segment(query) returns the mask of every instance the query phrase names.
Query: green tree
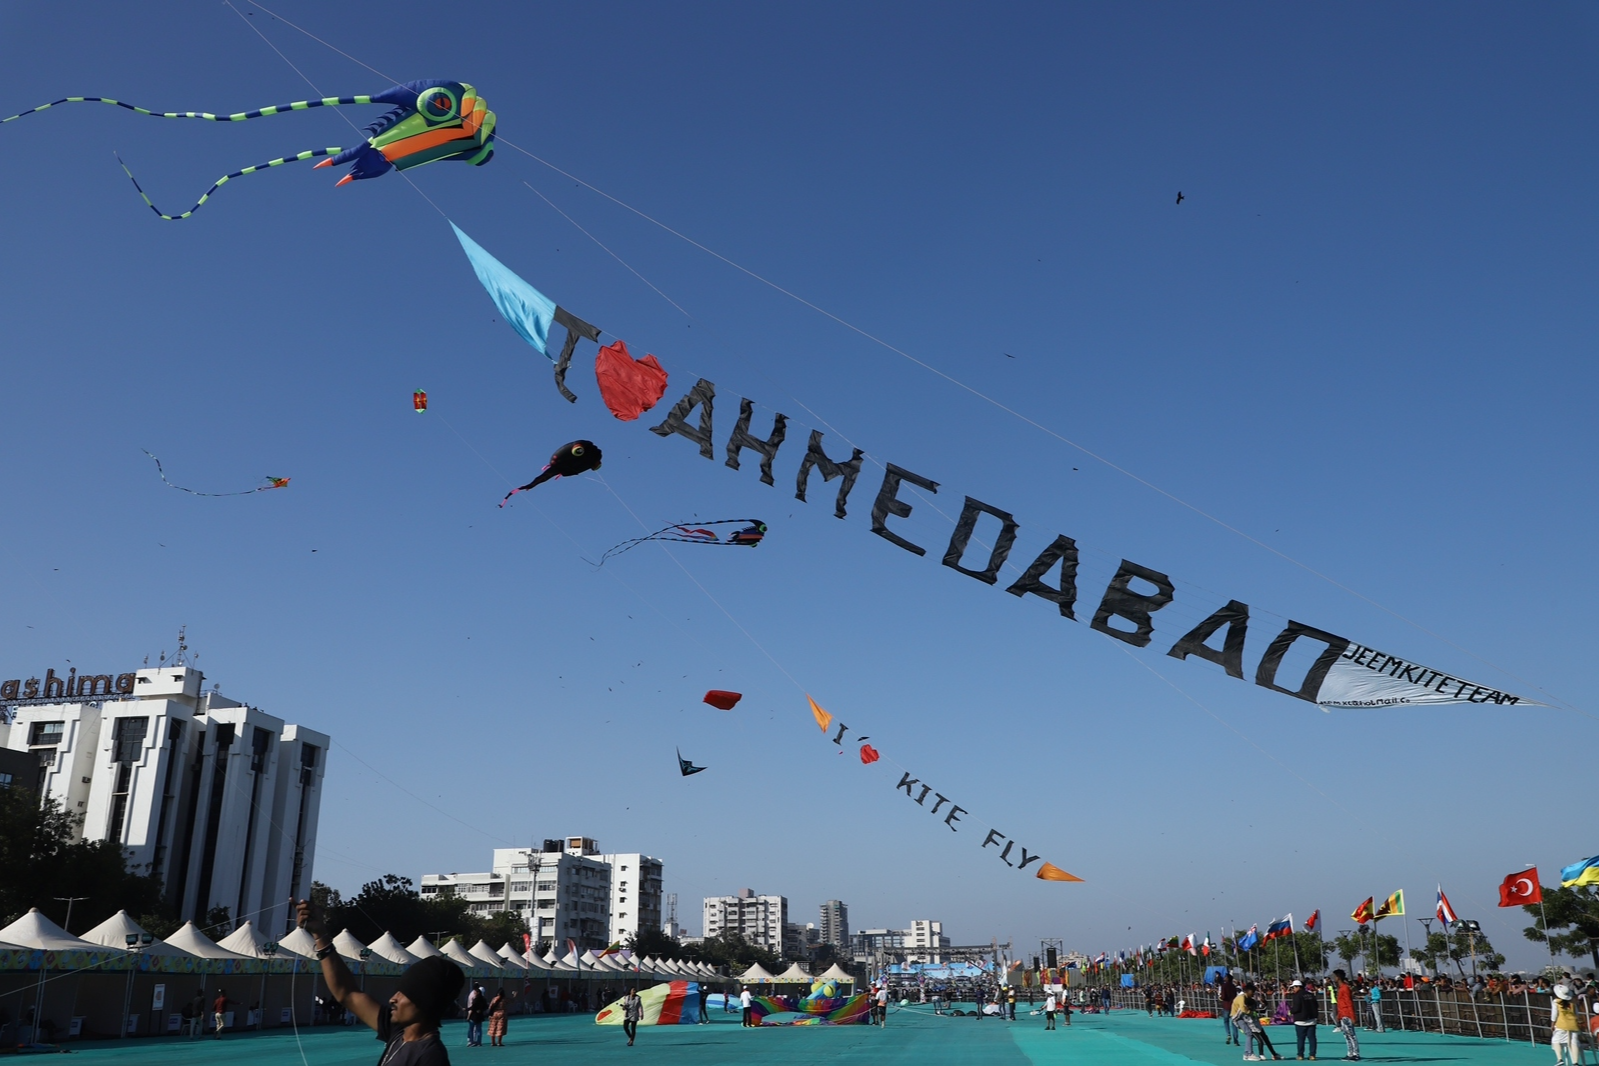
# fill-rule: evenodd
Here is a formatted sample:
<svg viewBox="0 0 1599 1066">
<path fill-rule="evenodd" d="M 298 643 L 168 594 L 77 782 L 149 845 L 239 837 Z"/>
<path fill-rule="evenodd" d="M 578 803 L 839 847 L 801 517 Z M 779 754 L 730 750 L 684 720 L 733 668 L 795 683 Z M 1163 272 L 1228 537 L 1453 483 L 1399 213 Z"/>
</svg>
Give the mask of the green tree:
<svg viewBox="0 0 1599 1066">
<path fill-rule="evenodd" d="M 25 788 L 0 788 L 0 918 L 9 923 L 36 906 L 55 923 L 65 925 L 67 905 L 53 897 L 80 897 L 72 907 L 72 932 L 80 933 L 122 909 L 134 915 L 162 911 L 160 879 L 129 870 L 124 850 L 115 842 L 78 840 L 82 816 L 65 812 L 57 801 L 48 798 L 41 804 L 36 793 Z"/>
<path fill-rule="evenodd" d="M 780 966 L 780 960 L 777 955 L 750 943 L 738 932 L 730 930 L 712 938 L 708 938 L 697 944 L 685 945 L 682 950 L 684 958 L 706 962 L 714 966 L 728 965 L 735 974 L 757 963 L 774 974 Z"/>
<path fill-rule="evenodd" d="M 468 935 L 471 941 L 468 947 L 480 940 L 496 950 L 508 943 L 518 952 L 523 950 L 523 937 L 530 932 L 527 922 L 517 913 L 502 910 L 483 917 L 469 917 Z"/>
<path fill-rule="evenodd" d="M 1364 969 L 1386 966 L 1398 966 L 1400 957 L 1399 942 L 1396 936 L 1379 934 L 1363 928 L 1353 932 L 1338 935 L 1332 943 L 1333 951 L 1344 961 L 1346 969 L 1352 969 L 1351 964 L 1356 957 L 1365 958 Z M 1377 959 L 1372 958 L 1374 937 Z"/>
<path fill-rule="evenodd" d="M 677 939 L 669 936 L 660 930 L 652 928 L 643 928 L 628 938 L 624 946 L 637 957 L 656 957 L 673 960 L 682 958 L 683 946 Z"/>
<path fill-rule="evenodd" d="M 1412 949 L 1412 955 L 1436 972 L 1441 972 L 1447 964 L 1453 963 L 1459 975 L 1465 978 L 1467 965 L 1471 965 L 1473 974 L 1478 970 L 1495 971 L 1505 963 L 1505 957 L 1494 950 L 1488 938 L 1480 932 L 1474 934 L 1457 926 L 1452 933 L 1430 932 L 1423 947 Z"/>
<path fill-rule="evenodd" d="M 1543 901 L 1541 905 L 1529 905 L 1521 908 L 1534 919 L 1534 925 L 1524 928 L 1526 938 L 1536 942 L 1547 943 L 1552 951 L 1579 958 L 1587 954 L 1592 960 L 1595 967 L 1599 971 L 1599 895 L 1593 886 L 1551 888 L 1545 885 L 1542 889 Z"/>
</svg>

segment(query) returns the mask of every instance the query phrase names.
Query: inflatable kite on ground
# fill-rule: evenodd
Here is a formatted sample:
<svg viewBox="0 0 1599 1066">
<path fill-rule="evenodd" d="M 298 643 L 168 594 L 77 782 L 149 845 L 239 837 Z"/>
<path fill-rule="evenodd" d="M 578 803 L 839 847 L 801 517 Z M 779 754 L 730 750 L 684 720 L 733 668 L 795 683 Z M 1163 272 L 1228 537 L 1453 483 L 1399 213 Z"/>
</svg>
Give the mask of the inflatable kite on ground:
<svg viewBox="0 0 1599 1066">
<path fill-rule="evenodd" d="M 428 405 L 428 399 L 425 391 L 418 389 L 413 393 L 413 402 L 415 413 L 426 413 Z"/>
<path fill-rule="evenodd" d="M 155 112 L 113 99 L 96 97 L 67 97 L 0 120 L 6 122 L 62 104 L 83 102 L 113 105 L 151 117 L 236 122 L 315 108 L 360 104 L 389 104 L 393 109 L 366 127 L 367 142 L 354 148 L 318 148 L 271 160 L 223 176 L 188 210 L 179 215 L 166 215 L 154 206 L 124 163 L 123 168 L 148 206 L 164 220 L 188 219 L 212 194 L 229 180 L 288 163 L 326 156 L 317 168 L 349 162 L 352 168 L 337 185 L 442 160 L 458 160 L 481 166 L 492 158 L 495 117 L 470 84 L 441 80 L 420 80 L 393 86 L 377 94 L 300 101 L 226 115 L 197 112 Z"/>
<path fill-rule="evenodd" d="M 708 690 L 703 698 L 703 702 L 723 711 L 730 711 L 741 699 L 743 694 L 724 690 Z"/>
<path fill-rule="evenodd" d="M 827 998 L 814 993 L 804 997 L 774 996 L 752 996 L 751 1011 L 752 1020 L 757 1026 L 786 1025 L 795 1026 L 818 1025 L 867 1024 L 870 1012 L 870 996 L 862 994 L 847 997 Z"/>
<path fill-rule="evenodd" d="M 578 440 L 564 445 L 554 453 L 542 472 L 529 483 L 511 490 L 502 500 L 501 507 L 516 493 L 529 490 L 547 481 L 564 476 L 572 476 L 600 468 L 602 456 L 601 450 L 589 440 Z"/>
<path fill-rule="evenodd" d="M 166 478 L 161 462 L 154 454 L 145 450 L 145 454 L 149 456 L 155 463 L 162 481 L 170 487 L 196 496 L 213 497 L 223 497 L 250 494 L 285 487 L 290 483 L 291 478 L 267 476 L 267 484 L 252 489 L 233 492 L 217 493 L 201 492 L 180 486 L 175 485 Z"/>
<path fill-rule="evenodd" d="M 673 981 L 638 991 L 643 1008 L 638 1024 L 644 1026 L 682 1024 L 697 1024 L 699 1016 L 699 983 L 690 981 Z M 595 1023 L 601 1025 L 621 1025 L 624 1019 L 624 997 L 614 1001 L 595 1014 Z"/>
<path fill-rule="evenodd" d="M 658 403 L 667 388 L 668 376 L 653 354 L 648 354 L 641 360 L 634 360 L 628 352 L 625 342 L 620 340 L 601 348 L 596 356 L 595 373 L 603 402 L 617 419 L 625 421 L 635 420 Z"/>
<path fill-rule="evenodd" d="M 677 750 L 677 757 L 681 776 L 687 777 L 708 769 L 707 767 L 696 766 L 689 760 L 683 759 L 679 750 Z"/>
<path fill-rule="evenodd" d="M 599 564 L 603 566 L 608 559 L 624 553 L 641 544 L 654 541 L 731 546 L 758 546 L 768 529 L 764 522 L 754 519 L 728 519 L 708 521 L 696 524 L 686 523 L 669 526 L 644 536 L 622 542 L 609 549 L 602 555 Z M 746 527 L 732 532 L 723 539 L 712 530 L 703 527 L 744 523 Z"/>
</svg>

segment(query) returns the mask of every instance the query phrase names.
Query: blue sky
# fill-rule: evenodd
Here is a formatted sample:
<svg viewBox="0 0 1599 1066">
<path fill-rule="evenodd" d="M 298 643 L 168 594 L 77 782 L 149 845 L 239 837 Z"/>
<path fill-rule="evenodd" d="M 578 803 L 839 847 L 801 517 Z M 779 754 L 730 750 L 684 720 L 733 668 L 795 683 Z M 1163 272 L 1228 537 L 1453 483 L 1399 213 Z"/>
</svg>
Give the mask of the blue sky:
<svg viewBox="0 0 1599 1066">
<path fill-rule="evenodd" d="M 220 173 L 353 135 L 332 109 L 234 125 L 162 122 L 103 107 L 65 107 L 0 128 L 0 319 L 5 331 L 5 676 L 73 663 L 120 671 L 172 647 L 180 623 L 223 692 L 335 735 L 316 876 L 348 890 L 375 874 L 485 869 L 490 849 L 573 832 L 659 855 L 691 927 L 702 895 L 747 887 L 788 895 L 796 919 L 842 897 L 857 928 L 939 917 L 958 942 L 1056 937 L 1090 951 L 1352 906 L 1402 886 L 1424 914 L 1436 882 L 1522 966 L 1539 962 L 1492 891 L 1502 874 L 1534 861 L 1546 872 L 1599 850 L 1583 806 L 1596 705 L 1584 688 L 1592 640 L 1595 16 L 1579 5 L 1075 6 L 303 4 L 272 9 L 387 75 L 469 80 L 497 111 L 501 136 L 1359 593 L 1355 597 L 777 292 L 507 146 L 484 168 L 436 166 L 346 186 L 302 164 L 231 183 L 190 221 L 163 224 L 141 204 L 111 154 L 117 150 L 160 206 L 182 209 Z M 239 0 L 235 4 L 9 6 L 0 15 L 6 114 L 66 95 L 109 95 L 155 109 L 228 111 L 387 87 L 378 75 Z M 1160 652 L 1228 597 L 1256 609 L 1250 664 L 1279 617 L 1292 617 L 1447 671 L 1581 709 L 1432 708 L 1331 714 Z M 544 360 L 498 321 L 440 212 L 554 299 L 671 372 L 670 402 L 702 375 L 718 385 L 717 462 L 603 411 L 583 346 L 563 402 Z M 1083 546 L 1082 616 L 1122 557 L 1173 575 L 1178 597 L 1141 653 L 938 565 L 963 493 L 1016 513 L 1021 566 L 1059 532 Z M 795 502 L 793 475 L 811 427 L 941 484 L 898 528 L 931 551 L 918 559 L 868 531 L 881 468 L 869 463 L 841 522 L 822 491 Z M 596 572 L 582 560 L 638 532 L 643 524 L 755 515 L 772 527 L 759 550 L 639 549 Z M 719 461 L 741 395 L 794 418 L 770 488 Z M 606 450 L 602 479 L 563 480 L 495 508 L 562 443 L 581 436 Z M 978 844 L 992 826 L 1087 880 L 1046 885 L 1008 870 Z M 806 690 L 886 754 L 870 769 L 833 753 L 806 713 Z M 895 793 L 892 760 L 973 812 L 958 834 Z M 203 500 L 163 488 L 142 448 L 161 456 L 173 481 L 218 492 L 290 475 L 284 492 Z M 698 703 L 711 686 L 747 694 L 733 713 Z M 674 746 L 710 772 L 678 778 Z"/>
</svg>

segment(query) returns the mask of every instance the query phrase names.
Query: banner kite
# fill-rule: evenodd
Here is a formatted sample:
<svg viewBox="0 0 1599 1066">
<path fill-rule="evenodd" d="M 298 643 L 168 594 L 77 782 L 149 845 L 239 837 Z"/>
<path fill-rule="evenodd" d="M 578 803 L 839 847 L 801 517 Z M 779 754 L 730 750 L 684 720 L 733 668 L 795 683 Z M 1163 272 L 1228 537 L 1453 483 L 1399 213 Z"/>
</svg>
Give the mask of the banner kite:
<svg viewBox="0 0 1599 1066">
<path fill-rule="evenodd" d="M 161 461 L 152 452 L 144 451 L 155 463 L 161 480 L 171 488 L 196 496 L 216 498 L 251 494 L 286 487 L 292 479 L 285 477 L 268 476 L 264 479 L 268 483 L 251 489 L 219 493 L 202 492 L 174 484 L 167 479 Z"/>
</svg>

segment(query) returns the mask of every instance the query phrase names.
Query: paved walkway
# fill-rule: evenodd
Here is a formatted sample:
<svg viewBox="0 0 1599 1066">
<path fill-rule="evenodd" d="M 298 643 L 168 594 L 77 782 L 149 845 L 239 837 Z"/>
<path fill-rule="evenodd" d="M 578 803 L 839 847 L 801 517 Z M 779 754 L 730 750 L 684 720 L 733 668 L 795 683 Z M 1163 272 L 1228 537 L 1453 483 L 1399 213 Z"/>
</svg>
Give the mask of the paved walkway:
<svg viewBox="0 0 1599 1066">
<path fill-rule="evenodd" d="M 962 1066 L 973 1063 L 1020 1066 L 1235 1066 L 1241 1062 L 1241 1050 L 1223 1045 L 1219 1021 L 1149 1018 L 1141 1012 L 1118 1011 L 1107 1017 L 1075 1015 L 1071 1027 L 1045 1032 L 1042 1017 L 1022 1014 L 1014 1024 L 990 1018 L 940 1017 L 915 1007 L 894 1011 L 885 1030 L 863 1026 L 743 1029 L 735 1016 L 713 1012 L 713 1025 L 641 1028 L 637 1046 L 627 1049 L 621 1028 L 595 1026 L 587 1015 L 512 1018 L 505 1048 L 466 1048 L 464 1023 L 448 1024 L 443 1031 L 454 1066 L 586 1066 L 590 1063 L 647 1063 L 653 1066 L 780 1066 L 837 1062 L 865 1066 Z M 302 1057 L 293 1032 L 236 1033 L 221 1039 L 135 1039 L 74 1044 L 79 1066 L 297 1066 Z M 1468 1066 L 1550 1066 L 1553 1054 L 1548 1047 L 1406 1032 L 1360 1033 L 1364 1061 L 1379 1066 L 1414 1063 Z M 308 1066 L 375 1066 L 381 1048 L 368 1030 L 319 1027 L 300 1032 Z M 1320 1026 L 1322 1062 L 1339 1062 L 1344 1042 L 1330 1026 Z M 1293 1036 L 1286 1026 L 1267 1029 L 1287 1061 L 1292 1062 Z"/>
</svg>

